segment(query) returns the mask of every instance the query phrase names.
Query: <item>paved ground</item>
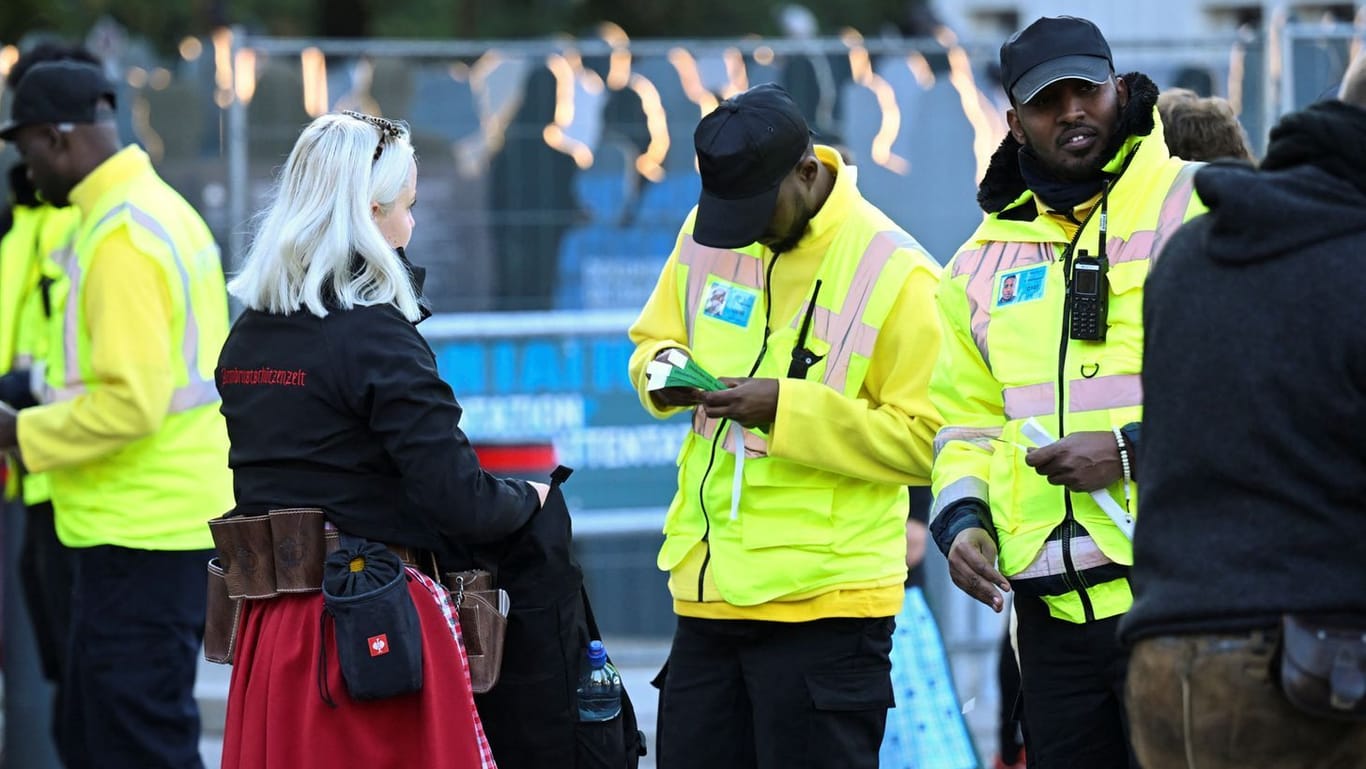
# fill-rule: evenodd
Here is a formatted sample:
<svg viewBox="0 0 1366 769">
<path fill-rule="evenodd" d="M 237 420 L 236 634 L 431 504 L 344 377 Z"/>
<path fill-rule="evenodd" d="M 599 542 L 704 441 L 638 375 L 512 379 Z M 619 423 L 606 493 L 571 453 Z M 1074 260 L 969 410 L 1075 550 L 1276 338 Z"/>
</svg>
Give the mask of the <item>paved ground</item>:
<svg viewBox="0 0 1366 769">
<path fill-rule="evenodd" d="M 648 745 L 653 746 L 656 716 L 657 698 L 649 682 L 655 676 L 667 653 L 667 644 L 653 641 L 613 642 L 608 651 L 621 672 L 627 691 L 631 694 L 641 728 L 646 732 Z M 222 744 L 221 737 L 230 671 L 230 667 L 201 662 L 196 688 L 196 695 L 200 703 L 205 735 L 201 741 L 201 753 L 206 769 L 219 769 Z M 640 769 L 655 769 L 653 750 L 641 761 Z"/>
<path fill-rule="evenodd" d="M 627 690 L 632 696 L 641 728 L 646 732 L 650 753 L 641 760 L 640 769 L 655 769 L 653 748 L 657 708 L 657 693 L 650 684 L 667 654 L 667 643 L 658 641 L 632 641 L 608 639 L 610 652 L 622 675 Z M 201 749 L 206 769 L 218 769 L 221 750 L 221 734 L 230 667 L 202 663 L 196 690 L 201 706 L 205 726 Z M 980 691 L 986 680 L 992 678 L 990 671 L 974 670 L 970 672 L 959 670 L 959 697 L 973 702 L 967 718 L 979 751 L 992 744 L 995 713 L 994 691 Z"/>
<path fill-rule="evenodd" d="M 657 694 L 650 684 L 667 654 L 667 643 L 659 641 L 609 639 L 611 653 L 620 670 L 635 705 L 640 726 L 645 731 L 650 752 L 640 763 L 640 769 L 655 769 L 654 738 L 657 710 Z M 200 704 L 204 728 L 201 751 L 206 769 L 220 769 L 221 739 L 230 672 L 230 667 L 201 662 L 195 693 Z M 980 753 L 992 748 L 995 710 L 994 672 L 976 664 L 955 665 L 958 691 L 961 698 L 969 704 L 967 719 Z M 43 739 L 39 736 L 8 734 L 9 740 Z M 0 734 L 7 732 L 0 719 Z"/>
</svg>

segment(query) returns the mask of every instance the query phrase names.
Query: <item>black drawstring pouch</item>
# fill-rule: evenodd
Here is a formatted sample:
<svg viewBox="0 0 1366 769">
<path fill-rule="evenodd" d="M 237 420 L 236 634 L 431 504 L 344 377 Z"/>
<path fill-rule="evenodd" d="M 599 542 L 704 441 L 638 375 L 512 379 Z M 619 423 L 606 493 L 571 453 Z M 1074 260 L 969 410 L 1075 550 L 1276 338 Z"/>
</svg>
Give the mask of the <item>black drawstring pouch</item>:
<svg viewBox="0 0 1366 769">
<path fill-rule="evenodd" d="M 422 686 L 422 638 L 419 618 L 407 586 L 407 575 L 399 557 L 380 544 L 352 537 L 342 537 L 340 548 L 325 559 L 323 580 L 324 616 L 333 618 L 337 655 L 344 682 L 351 697 L 357 700 L 375 700 L 419 691 Z M 320 689 L 325 700 L 332 702 L 325 689 L 327 644 L 324 637 L 319 671 Z"/>
</svg>

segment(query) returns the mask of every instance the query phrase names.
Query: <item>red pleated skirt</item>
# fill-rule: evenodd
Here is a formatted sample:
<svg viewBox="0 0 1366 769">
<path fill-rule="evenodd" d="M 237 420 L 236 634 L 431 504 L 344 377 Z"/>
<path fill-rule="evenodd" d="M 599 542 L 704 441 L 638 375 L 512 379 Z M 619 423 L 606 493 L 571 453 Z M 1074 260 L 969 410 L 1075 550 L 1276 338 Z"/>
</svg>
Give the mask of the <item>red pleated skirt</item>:
<svg viewBox="0 0 1366 769">
<path fill-rule="evenodd" d="M 354 701 L 348 695 L 339 669 L 333 636 L 329 631 L 324 684 L 336 708 L 326 704 L 320 692 L 320 617 L 324 605 L 321 593 L 246 602 L 243 608 L 228 699 L 222 759 L 222 769 L 335 769 L 339 767 L 422 767 L 426 769 L 494 769 L 494 763 L 475 708 L 465 650 L 435 591 L 445 590 L 410 569 L 409 589 L 420 619 L 423 638 L 423 688 L 417 693 L 375 701 Z"/>
</svg>

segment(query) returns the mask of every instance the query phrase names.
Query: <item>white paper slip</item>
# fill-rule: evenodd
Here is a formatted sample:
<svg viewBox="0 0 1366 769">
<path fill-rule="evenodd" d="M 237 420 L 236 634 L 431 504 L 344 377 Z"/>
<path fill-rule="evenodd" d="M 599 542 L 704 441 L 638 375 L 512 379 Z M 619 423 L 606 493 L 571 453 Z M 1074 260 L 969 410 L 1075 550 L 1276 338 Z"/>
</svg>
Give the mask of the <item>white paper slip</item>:
<svg viewBox="0 0 1366 769">
<path fill-rule="evenodd" d="M 1132 541 L 1134 530 L 1134 521 L 1132 517 L 1110 494 L 1106 489 L 1099 489 L 1089 493 L 1103 511 L 1108 516 L 1128 539 Z M 1043 447 L 1056 441 L 1035 418 L 1031 417 L 1021 426 L 1021 432 L 1023 436 L 1038 446 Z"/>
<path fill-rule="evenodd" d="M 668 363 L 660 361 L 653 361 L 647 364 L 646 372 L 648 382 L 647 387 L 647 391 L 652 391 L 666 388 L 669 375 L 674 367 Z"/>
</svg>

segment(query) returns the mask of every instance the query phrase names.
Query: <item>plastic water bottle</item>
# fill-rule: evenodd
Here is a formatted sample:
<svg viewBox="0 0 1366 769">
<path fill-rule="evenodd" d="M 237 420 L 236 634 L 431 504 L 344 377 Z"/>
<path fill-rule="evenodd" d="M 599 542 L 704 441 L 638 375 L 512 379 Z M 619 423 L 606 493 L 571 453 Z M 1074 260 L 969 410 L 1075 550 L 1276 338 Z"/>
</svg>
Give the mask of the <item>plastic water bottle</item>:
<svg viewBox="0 0 1366 769">
<path fill-rule="evenodd" d="M 596 722 L 607 721 L 620 714 L 623 688 L 621 678 L 615 666 L 607 660 L 607 654 L 602 641 L 594 640 L 589 643 L 577 690 L 579 720 L 583 722 Z"/>
</svg>

